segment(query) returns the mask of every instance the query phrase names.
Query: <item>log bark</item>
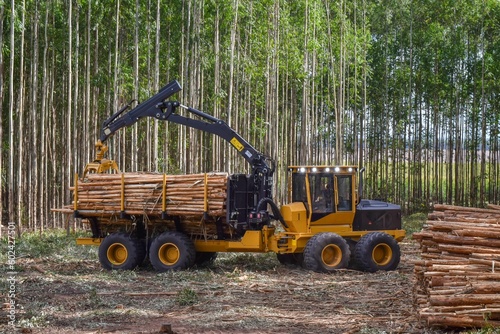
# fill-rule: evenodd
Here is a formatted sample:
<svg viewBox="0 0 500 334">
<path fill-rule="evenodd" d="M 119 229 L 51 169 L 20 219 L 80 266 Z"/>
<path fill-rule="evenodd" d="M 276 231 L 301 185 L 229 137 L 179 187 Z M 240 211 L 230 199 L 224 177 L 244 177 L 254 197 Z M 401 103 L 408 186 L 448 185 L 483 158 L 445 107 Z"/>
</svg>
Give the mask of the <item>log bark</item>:
<svg viewBox="0 0 500 334">
<path fill-rule="evenodd" d="M 421 260 L 415 261 L 415 270 L 416 281 L 414 290 L 416 295 L 415 302 L 421 319 L 425 320 L 429 325 L 437 327 L 446 327 L 469 328 L 500 325 L 500 244 L 500 206 L 490 204 L 487 209 L 461 207 L 448 205 L 436 205 L 433 212 L 428 215 L 428 219 L 422 231 L 412 236 L 420 244 Z"/>
<path fill-rule="evenodd" d="M 88 218 L 98 218 L 103 225 L 129 224 L 130 221 L 117 219 L 121 214 L 147 216 L 148 224 L 168 224 L 160 219 L 165 214 L 170 217 L 179 217 L 185 230 L 191 233 L 217 233 L 213 223 L 208 228 L 201 223 L 208 213 L 208 220 L 213 222 L 217 219 L 225 220 L 226 212 L 227 181 L 228 173 L 208 173 L 205 182 L 205 174 L 173 175 L 165 175 L 153 173 L 124 173 L 122 174 L 90 174 L 83 180 L 79 180 L 76 187 L 70 187 L 74 195 L 73 199 L 77 198 L 76 209 L 81 217 Z M 75 210 L 75 201 L 69 205 L 51 210 L 67 214 L 73 214 Z"/>
</svg>

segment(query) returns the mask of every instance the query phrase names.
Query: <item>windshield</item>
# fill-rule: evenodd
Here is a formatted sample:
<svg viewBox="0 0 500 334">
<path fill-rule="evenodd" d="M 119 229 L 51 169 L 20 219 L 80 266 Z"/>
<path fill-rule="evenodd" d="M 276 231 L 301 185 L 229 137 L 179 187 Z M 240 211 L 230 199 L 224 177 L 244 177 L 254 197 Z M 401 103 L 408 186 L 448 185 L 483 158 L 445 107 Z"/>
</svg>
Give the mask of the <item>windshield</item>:
<svg viewBox="0 0 500 334">
<path fill-rule="evenodd" d="M 292 173 L 292 202 L 301 202 L 305 204 L 308 209 L 312 211 L 311 221 L 315 221 L 335 212 L 349 211 L 353 210 L 352 194 L 353 190 L 353 175 L 316 172 L 318 173 Z M 310 203 L 308 204 L 307 184 L 309 187 L 310 195 Z M 308 179 L 308 184 L 306 182 L 306 176 Z"/>
</svg>

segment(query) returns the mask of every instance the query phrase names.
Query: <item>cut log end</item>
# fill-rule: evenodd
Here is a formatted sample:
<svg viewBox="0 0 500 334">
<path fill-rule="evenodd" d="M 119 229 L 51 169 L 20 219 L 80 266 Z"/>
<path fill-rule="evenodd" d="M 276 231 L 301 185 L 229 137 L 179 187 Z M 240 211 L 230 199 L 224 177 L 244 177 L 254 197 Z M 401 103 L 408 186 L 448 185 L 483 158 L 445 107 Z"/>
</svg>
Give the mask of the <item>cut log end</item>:
<svg viewBox="0 0 500 334">
<path fill-rule="evenodd" d="M 490 205 L 485 209 L 443 205 L 436 205 L 433 212 L 428 215 L 428 219 L 423 230 L 412 237 L 421 245 L 421 260 L 415 262 L 415 271 L 416 281 L 414 290 L 418 295 L 415 301 L 420 317 L 430 326 L 437 327 L 469 328 L 500 325 L 500 284 L 496 283 L 500 280 L 500 205 Z"/>
</svg>

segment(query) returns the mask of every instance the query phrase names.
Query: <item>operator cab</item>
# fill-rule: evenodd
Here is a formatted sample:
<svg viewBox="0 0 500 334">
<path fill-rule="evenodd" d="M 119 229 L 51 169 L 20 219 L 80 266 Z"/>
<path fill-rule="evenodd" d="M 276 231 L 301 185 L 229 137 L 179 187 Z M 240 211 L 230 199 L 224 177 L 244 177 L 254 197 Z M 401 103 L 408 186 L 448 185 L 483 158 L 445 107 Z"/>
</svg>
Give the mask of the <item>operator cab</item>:
<svg viewBox="0 0 500 334">
<path fill-rule="evenodd" d="M 306 218 L 310 227 L 319 226 L 325 227 L 330 225 L 334 225 L 338 227 L 345 226 L 346 229 L 351 229 L 356 209 L 357 201 L 356 183 L 357 167 L 351 166 L 292 166 L 288 168 L 289 174 L 288 184 L 289 200 L 293 203 L 301 203 L 305 209 L 306 213 L 301 216 Z"/>
<path fill-rule="evenodd" d="M 291 226 L 291 232 L 314 233 L 333 230 L 340 231 L 401 230 L 401 206 L 380 201 L 361 199 L 356 187 L 358 174 L 358 168 L 354 166 L 293 166 L 288 168 L 289 174 L 288 185 L 289 199 L 292 203 L 282 206 L 282 214 L 287 224 Z"/>
</svg>

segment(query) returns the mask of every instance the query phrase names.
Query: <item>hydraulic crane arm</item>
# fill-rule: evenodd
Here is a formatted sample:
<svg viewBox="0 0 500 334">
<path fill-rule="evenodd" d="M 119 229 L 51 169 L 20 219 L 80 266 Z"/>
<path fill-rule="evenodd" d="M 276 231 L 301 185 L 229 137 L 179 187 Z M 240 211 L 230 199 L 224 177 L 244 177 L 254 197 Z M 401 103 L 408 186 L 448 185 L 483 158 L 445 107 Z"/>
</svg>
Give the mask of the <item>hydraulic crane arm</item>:
<svg viewBox="0 0 500 334">
<path fill-rule="evenodd" d="M 247 162 L 251 165 L 254 172 L 261 172 L 265 174 L 272 172 L 273 168 L 268 165 L 269 158 L 259 152 L 250 144 L 223 121 L 196 109 L 182 105 L 177 102 L 165 102 L 164 114 L 162 116 L 168 121 L 204 131 L 219 136 L 231 144 Z M 196 119 L 185 117 L 175 113 L 175 108 L 181 107 L 198 116 L 206 120 L 202 121 Z"/>
<path fill-rule="evenodd" d="M 122 108 L 106 120 L 103 123 L 100 135 L 100 141 L 103 142 L 121 128 L 132 125 L 138 121 L 141 117 L 147 117 L 160 118 L 160 110 L 157 106 L 174 94 L 178 92 L 182 89 L 179 83 L 175 80 L 173 80 L 161 89 L 160 89 L 158 93 L 151 97 L 146 101 L 137 105 L 134 109 L 125 114 L 123 114 L 126 110 L 130 108 L 131 104 L 134 100 Z"/>
<path fill-rule="evenodd" d="M 252 166 L 253 173 L 260 174 L 270 177 L 274 171 L 274 167 L 268 164 L 271 160 L 266 156 L 259 152 L 223 121 L 217 118 L 198 110 L 167 99 L 182 89 L 179 83 L 175 79 L 161 89 L 158 93 L 128 112 L 123 114 L 130 106 L 132 102 L 118 111 L 105 121 L 103 123 L 99 141 L 97 145 L 100 145 L 121 128 L 132 125 L 137 122 L 140 118 L 149 117 L 164 121 L 168 121 L 217 135 L 232 144 L 243 158 Z M 175 113 L 178 107 L 183 108 L 202 119 L 191 118 Z"/>
<path fill-rule="evenodd" d="M 118 172 L 117 164 L 112 160 L 104 159 L 107 147 L 104 143 L 109 137 L 122 128 L 130 126 L 143 117 L 151 117 L 159 120 L 172 122 L 216 135 L 229 142 L 252 167 L 252 174 L 248 175 L 240 174 L 232 174 L 228 180 L 227 211 L 226 220 L 232 223 L 238 230 L 242 225 L 246 228 L 265 225 L 269 222 L 269 218 L 279 219 L 283 225 L 287 226 L 277 206 L 272 200 L 272 193 L 274 166 L 272 160 L 258 151 L 235 131 L 225 122 L 213 116 L 196 109 L 185 106 L 176 101 L 166 100 L 182 89 L 177 81 L 173 80 L 161 89 L 158 93 L 129 111 L 132 101 L 103 122 L 99 140 L 96 144 L 96 160 L 86 166 L 84 176 L 89 172 L 102 173 L 112 168 Z M 179 107 L 187 110 L 193 117 L 189 117 L 175 113 Z M 268 215 L 267 210 L 268 204 L 271 208 L 273 216 Z"/>
</svg>

